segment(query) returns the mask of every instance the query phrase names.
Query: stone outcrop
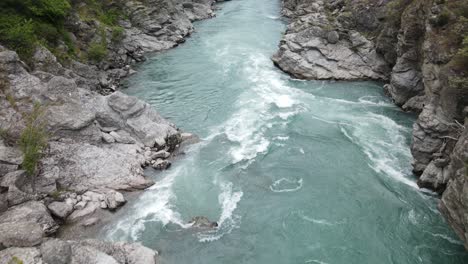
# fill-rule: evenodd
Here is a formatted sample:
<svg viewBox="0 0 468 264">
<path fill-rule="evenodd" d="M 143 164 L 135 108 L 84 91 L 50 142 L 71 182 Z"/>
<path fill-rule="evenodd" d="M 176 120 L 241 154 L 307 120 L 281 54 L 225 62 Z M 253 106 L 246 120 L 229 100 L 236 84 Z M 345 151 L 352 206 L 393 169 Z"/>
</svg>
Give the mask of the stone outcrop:
<svg viewBox="0 0 468 264">
<path fill-rule="evenodd" d="M 65 264 L 74 263 L 101 264 L 138 264 L 142 263 L 155 264 L 156 260 L 157 252 L 156 252 L 137 243 L 127 243 L 121 242 L 113 243 L 94 240 L 72 241 L 66 241 L 55 239 L 48 239 L 39 247 L 13 247 L 0 251 L 0 263 L 11 263 L 40 264 L 44 263 L 51 264 Z"/>
<path fill-rule="evenodd" d="M 278 51 L 272 58 L 273 62 L 284 71 L 298 78 L 309 79 L 324 79 L 357 80 L 365 79 L 388 80 L 389 69 L 383 57 L 377 53 L 375 44 L 358 31 L 344 26 L 339 19 L 334 19 L 338 14 L 327 15 L 327 7 L 324 1 L 284 1 L 282 14 L 290 18 L 290 22 L 282 40 Z"/>
<path fill-rule="evenodd" d="M 468 144 L 467 140 L 468 112 L 468 91 L 465 87 L 468 83 L 466 55 L 460 55 L 463 43 L 463 38 L 468 32 L 467 16 L 460 10 L 468 5 L 468 1 L 406 0 L 389 0 L 377 1 L 355 0 L 283 0 L 282 14 L 289 19 L 289 24 L 278 51 L 271 59 L 280 68 L 295 77 L 309 79 L 337 79 L 341 80 L 376 79 L 388 82 L 384 88 L 386 93 L 400 106 L 406 111 L 417 112 L 419 116 L 413 127 L 413 138 L 411 149 L 414 159 L 413 170 L 418 177 L 418 186 L 438 191 L 442 196 L 439 207 L 449 222 L 468 248 L 468 168 Z"/>
</svg>

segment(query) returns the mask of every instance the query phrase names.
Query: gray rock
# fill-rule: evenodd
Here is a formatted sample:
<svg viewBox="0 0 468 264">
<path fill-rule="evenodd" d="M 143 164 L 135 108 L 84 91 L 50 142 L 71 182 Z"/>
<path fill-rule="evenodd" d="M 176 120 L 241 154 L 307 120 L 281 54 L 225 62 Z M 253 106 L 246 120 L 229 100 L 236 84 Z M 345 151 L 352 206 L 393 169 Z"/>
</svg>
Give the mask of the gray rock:
<svg viewBox="0 0 468 264">
<path fill-rule="evenodd" d="M 210 228 L 210 229 L 219 227 L 218 226 L 218 224 L 219 223 L 210 221 L 207 217 L 201 216 L 196 216 L 191 219 L 189 223 L 194 228 Z"/>
<path fill-rule="evenodd" d="M 58 239 L 50 239 L 41 244 L 40 249 L 43 261 L 48 264 L 66 264 L 71 263 L 72 253 L 71 247 L 69 243 L 62 241 Z"/>
<path fill-rule="evenodd" d="M 96 202 L 90 202 L 82 209 L 77 209 L 70 214 L 67 218 L 67 222 L 76 222 L 84 218 L 92 215 L 100 206 L 100 204 Z"/>
<path fill-rule="evenodd" d="M 28 221 L 28 219 L 22 219 L 22 221 L 16 222 L 10 222 L 0 223 L 0 234 L 2 234 L 0 237 L 0 246 L 2 245 L 5 247 L 28 247 L 35 246 L 41 243 L 43 238 L 45 235 L 41 225 L 34 222 Z"/>
<path fill-rule="evenodd" d="M 1 178 L 0 185 L 2 187 L 7 187 L 7 188 L 12 185 L 16 186 L 20 186 L 24 184 L 28 176 L 24 170 L 19 170 L 17 171 L 11 172 L 6 174 L 6 175 Z"/>
<path fill-rule="evenodd" d="M 95 217 L 91 217 L 93 218 L 89 218 L 85 220 L 81 223 L 82 226 L 87 227 L 92 226 L 96 224 L 100 221 L 100 219 Z"/>
<path fill-rule="evenodd" d="M 8 248 L 1 251 L 0 252 L 0 263 L 11 263 L 11 261 L 15 261 L 17 262 L 21 261 L 24 264 L 43 264 L 40 251 L 36 248 L 30 247 L 21 248 L 11 247 L 13 248 Z"/>
<path fill-rule="evenodd" d="M 87 200 L 83 200 L 79 202 L 78 202 L 74 205 L 74 209 L 77 210 L 81 210 L 86 207 L 86 206 L 88 202 Z"/>
<path fill-rule="evenodd" d="M 64 219 L 73 211 L 73 207 L 71 204 L 64 202 L 53 202 L 48 205 L 48 209 L 50 210 L 52 214 L 59 218 Z"/>
<path fill-rule="evenodd" d="M 0 145 L 0 161 L 3 162 L 14 165 L 21 165 L 23 161 L 23 157 L 21 152 L 19 149 L 11 147 Z"/>
<path fill-rule="evenodd" d="M 44 204 L 40 202 L 34 201 L 30 201 L 10 208 L 5 212 L 0 215 L 0 224 L 9 223 L 19 223 L 24 221 L 33 222 L 39 224 L 46 235 L 52 234 L 56 232 L 58 228 L 58 226 L 54 220 L 53 220 Z"/>
<path fill-rule="evenodd" d="M 167 159 L 171 154 L 168 152 L 164 150 L 159 150 L 161 151 L 155 152 L 150 155 L 151 159 L 155 160 L 160 158 L 163 159 Z"/>
<path fill-rule="evenodd" d="M 338 43 L 339 39 L 339 33 L 336 31 L 332 31 L 327 34 L 327 39 L 330 44 L 334 44 Z"/>
<path fill-rule="evenodd" d="M 115 137 L 114 137 L 111 135 L 107 133 L 102 133 L 102 138 L 104 142 L 109 144 L 114 143 L 116 142 Z"/>
<path fill-rule="evenodd" d="M 115 191 L 111 191 L 106 194 L 106 196 L 105 201 L 108 209 L 113 210 L 123 205 L 126 201 L 124 197 L 121 193 Z"/>
<path fill-rule="evenodd" d="M 160 170 L 164 170 L 168 169 L 171 165 L 170 161 L 166 160 L 158 159 L 158 161 L 157 159 L 153 165 L 152 163 L 152 167 L 155 169 Z"/>
<path fill-rule="evenodd" d="M 25 202 L 35 200 L 36 196 L 32 194 L 24 192 L 16 187 L 15 185 L 10 185 L 7 195 L 8 206 L 10 207 L 12 206 L 21 204 Z"/>
</svg>

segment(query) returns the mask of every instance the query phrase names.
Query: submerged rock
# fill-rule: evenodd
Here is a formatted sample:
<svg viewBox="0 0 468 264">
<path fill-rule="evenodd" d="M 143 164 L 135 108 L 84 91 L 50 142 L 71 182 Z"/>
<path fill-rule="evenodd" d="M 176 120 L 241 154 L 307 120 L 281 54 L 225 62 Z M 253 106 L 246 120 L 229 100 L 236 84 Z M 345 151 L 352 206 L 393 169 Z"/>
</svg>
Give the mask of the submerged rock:
<svg viewBox="0 0 468 264">
<path fill-rule="evenodd" d="M 201 216 L 195 216 L 197 217 L 193 217 L 189 222 L 190 223 L 192 228 L 202 228 L 202 229 L 206 228 L 210 228 L 210 229 L 219 227 L 218 226 L 218 224 L 219 223 L 210 221 L 207 217 Z"/>
</svg>

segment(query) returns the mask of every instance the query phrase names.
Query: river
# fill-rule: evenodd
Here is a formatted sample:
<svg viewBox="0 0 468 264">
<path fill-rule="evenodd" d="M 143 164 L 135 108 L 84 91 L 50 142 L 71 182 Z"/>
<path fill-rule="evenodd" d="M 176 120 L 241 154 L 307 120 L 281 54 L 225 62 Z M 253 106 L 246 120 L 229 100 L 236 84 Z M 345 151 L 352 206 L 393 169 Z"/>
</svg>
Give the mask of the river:
<svg viewBox="0 0 468 264">
<path fill-rule="evenodd" d="M 126 207 L 126 212 L 103 231 L 101 236 L 114 240 L 138 241 L 160 252 L 160 264 L 254 263 L 258 264 L 285 263 L 351 264 L 374 263 L 467 263 L 468 255 L 437 209 L 437 197 L 431 192 L 418 189 L 411 171 L 410 138 L 414 116 L 403 112 L 383 95 L 382 84 L 370 82 L 334 82 L 294 80 L 274 67 L 270 59 L 277 47 L 286 23 L 280 19 L 280 4 L 278 0 L 234 0 L 220 5 L 216 18 L 196 23 L 196 33 L 178 48 L 156 55 L 140 66 L 139 73 L 128 80 L 126 93 L 142 98 L 183 130 L 199 135 L 203 141 L 188 148 L 185 155 L 174 163 L 172 168 L 162 173 L 148 172 L 158 183 Z M 199 231 L 188 228 L 187 222 L 194 216 L 201 215 L 218 222 L 219 229 Z"/>
</svg>

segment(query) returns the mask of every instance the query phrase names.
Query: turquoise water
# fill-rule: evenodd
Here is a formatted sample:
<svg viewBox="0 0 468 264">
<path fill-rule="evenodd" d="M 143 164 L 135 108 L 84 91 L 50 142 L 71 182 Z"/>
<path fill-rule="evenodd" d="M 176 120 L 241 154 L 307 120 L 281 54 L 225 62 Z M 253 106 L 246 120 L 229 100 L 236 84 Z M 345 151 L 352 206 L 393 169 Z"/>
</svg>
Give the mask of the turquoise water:
<svg viewBox="0 0 468 264">
<path fill-rule="evenodd" d="M 216 18 L 195 24 L 197 31 L 186 43 L 175 49 L 155 56 L 139 67 L 139 73 L 129 80 L 126 92 L 150 103 L 163 115 L 184 130 L 198 134 L 204 141 L 189 148 L 186 155 L 176 161 L 170 170 L 158 174 L 148 170 L 158 183 L 128 206 L 124 215 L 106 228 L 104 236 L 114 240 L 140 241 L 145 245 L 160 251 L 160 262 L 168 264 L 201 263 L 205 264 L 224 263 L 329 263 L 465 263 L 468 259 L 461 243 L 449 228 L 437 210 L 437 200 L 431 192 L 419 190 L 411 173 L 410 136 L 414 118 L 398 109 L 382 94 L 382 84 L 366 82 L 342 82 L 302 81 L 292 79 L 275 68 L 269 59 L 276 49 L 286 25 L 279 18 L 279 2 L 275 0 L 234 0 L 221 5 Z M 187 223 L 194 216 L 206 216 L 220 224 L 217 230 L 192 230 Z"/>
</svg>

